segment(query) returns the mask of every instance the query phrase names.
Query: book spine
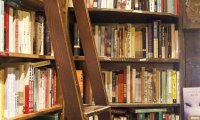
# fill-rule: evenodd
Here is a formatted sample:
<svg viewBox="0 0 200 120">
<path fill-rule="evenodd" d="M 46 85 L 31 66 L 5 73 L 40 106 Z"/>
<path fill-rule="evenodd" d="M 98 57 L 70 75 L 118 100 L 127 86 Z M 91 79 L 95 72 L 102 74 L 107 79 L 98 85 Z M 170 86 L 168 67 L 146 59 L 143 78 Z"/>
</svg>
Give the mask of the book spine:
<svg viewBox="0 0 200 120">
<path fill-rule="evenodd" d="M 132 0 L 126 0 L 126 5 L 125 9 L 127 10 L 131 10 L 131 8 L 132 2 L 131 4 Z"/>
<path fill-rule="evenodd" d="M 152 25 L 150 24 L 148 24 L 148 58 L 153 58 L 153 40 L 152 36 L 153 34 L 152 29 Z"/>
<path fill-rule="evenodd" d="M 5 51 L 8 52 L 9 52 L 9 8 L 11 8 L 7 5 L 5 5 L 4 18 L 4 28 L 5 32 L 4 30 L 5 37 L 4 39 L 5 45 Z"/>
<path fill-rule="evenodd" d="M 176 71 L 173 70 L 172 73 L 172 95 L 173 103 L 176 103 L 177 101 L 177 75 Z"/>
<path fill-rule="evenodd" d="M 0 52 L 4 52 L 4 1 L 0 1 L 0 44 L 1 42 L 0 47 Z"/>
<path fill-rule="evenodd" d="M 0 94 L 1 92 L 0 97 L 0 119 L 4 119 L 4 107 L 5 101 L 4 103 L 5 91 L 5 76 L 4 78 L 5 74 L 5 70 L 3 69 L 1 69 L 0 72 Z"/>
<path fill-rule="evenodd" d="M 181 90 L 180 85 L 180 72 L 178 70 L 177 73 L 176 78 L 177 76 L 176 80 L 177 78 L 177 94 L 176 92 L 177 96 L 177 103 L 180 103 L 180 88 Z"/>
<path fill-rule="evenodd" d="M 57 79 L 57 75 L 55 70 L 54 69 L 53 76 L 53 105 L 56 105 L 57 103 L 57 98 L 56 100 L 57 93 L 57 89 L 56 91 L 57 85 L 57 81 L 56 83 Z"/>
<path fill-rule="evenodd" d="M 153 24 L 153 45 L 154 49 L 153 50 L 154 54 L 154 58 L 158 58 L 158 21 L 154 21 Z"/>
<path fill-rule="evenodd" d="M 14 30 L 14 23 L 13 18 L 14 14 L 13 16 L 14 11 L 12 7 L 9 7 L 9 52 L 15 52 L 15 43 Z"/>
<path fill-rule="evenodd" d="M 126 73 L 127 87 L 127 103 L 131 103 L 131 66 L 127 65 L 129 66 L 126 66 Z"/>
</svg>

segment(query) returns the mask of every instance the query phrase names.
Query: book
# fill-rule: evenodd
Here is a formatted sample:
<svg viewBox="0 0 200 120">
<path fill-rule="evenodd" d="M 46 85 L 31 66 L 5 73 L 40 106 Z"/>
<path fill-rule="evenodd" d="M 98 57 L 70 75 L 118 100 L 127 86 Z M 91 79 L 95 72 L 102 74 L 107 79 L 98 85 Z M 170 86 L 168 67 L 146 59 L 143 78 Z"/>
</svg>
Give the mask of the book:
<svg viewBox="0 0 200 120">
<path fill-rule="evenodd" d="M 167 109 L 165 108 L 150 108 L 148 109 L 135 109 L 134 112 L 137 113 L 146 113 L 159 112 L 167 112 Z"/>
<path fill-rule="evenodd" d="M 200 95 L 200 87 L 192 87 L 188 88 L 183 88 L 183 93 L 184 109 L 184 120 L 188 120 L 188 117 L 191 116 L 196 115 L 200 115 L 200 109 L 199 105 Z"/>
</svg>

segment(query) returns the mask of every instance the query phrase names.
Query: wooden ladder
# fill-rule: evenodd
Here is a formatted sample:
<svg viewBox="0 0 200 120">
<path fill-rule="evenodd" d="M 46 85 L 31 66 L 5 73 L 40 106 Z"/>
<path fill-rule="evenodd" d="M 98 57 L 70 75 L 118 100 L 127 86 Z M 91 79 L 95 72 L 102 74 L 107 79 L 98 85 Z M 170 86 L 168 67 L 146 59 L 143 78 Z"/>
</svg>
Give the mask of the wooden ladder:
<svg viewBox="0 0 200 120">
<path fill-rule="evenodd" d="M 89 116 L 98 115 L 99 120 L 111 120 L 110 106 L 108 106 L 108 102 L 105 90 L 102 79 L 100 65 L 97 53 L 95 46 L 89 15 L 86 7 L 83 0 L 73 0 L 74 9 L 76 17 L 78 28 L 80 33 L 81 41 L 84 53 L 87 70 L 90 79 L 95 105 L 93 106 L 90 105 L 84 106 L 80 93 L 80 91 L 76 74 L 76 70 L 73 57 L 69 36 L 69 32 L 67 28 L 67 21 L 66 16 L 64 12 L 65 7 L 62 5 L 67 1 L 63 0 L 44 0 L 44 4 L 46 17 L 48 22 L 48 26 L 50 31 L 50 36 L 52 40 L 56 65 L 58 73 L 58 78 L 61 84 L 64 102 L 64 113 L 65 119 L 70 120 L 86 120 Z"/>
</svg>

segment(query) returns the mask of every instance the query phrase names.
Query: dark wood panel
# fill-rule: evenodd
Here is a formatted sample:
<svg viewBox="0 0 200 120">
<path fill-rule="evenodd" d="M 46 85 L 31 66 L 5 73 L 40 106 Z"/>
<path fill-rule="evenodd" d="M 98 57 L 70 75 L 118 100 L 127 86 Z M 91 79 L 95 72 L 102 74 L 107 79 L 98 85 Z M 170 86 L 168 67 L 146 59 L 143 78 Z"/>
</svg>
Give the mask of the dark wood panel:
<svg viewBox="0 0 200 120">
<path fill-rule="evenodd" d="M 186 63 L 186 74 L 185 87 L 196 87 L 200 86 L 200 75 L 199 77 L 200 71 L 200 58 L 199 60 L 200 54 L 200 30 L 186 30 L 184 33 L 185 41 Z"/>
</svg>

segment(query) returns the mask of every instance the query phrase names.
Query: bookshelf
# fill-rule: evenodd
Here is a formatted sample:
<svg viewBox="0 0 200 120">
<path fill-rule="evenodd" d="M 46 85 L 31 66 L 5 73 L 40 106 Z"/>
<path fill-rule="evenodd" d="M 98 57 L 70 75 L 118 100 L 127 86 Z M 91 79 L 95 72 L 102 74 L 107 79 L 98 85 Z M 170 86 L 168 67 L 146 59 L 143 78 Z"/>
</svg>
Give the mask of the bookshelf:
<svg viewBox="0 0 200 120">
<path fill-rule="evenodd" d="M 30 119 L 38 116 L 48 114 L 49 113 L 62 111 L 63 106 L 61 105 L 58 105 L 54 106 L 50 108 L 43 109 L 33 113 L 26 114 L 20 115 L 10 118 L 8 119 L 17 120 L 26 119 Z"/>
<path fill-rule="evenodd" d="M 31 54 L 17 53 L 0 53 L 0 56 L 6 58 L 19 58 L 34 59 L 41 59 L 46 60 L 44 59 L 49 60 L 54 60 L 54 56 L 42 55 Z"/>
<path fill-rule="evenodd" d="M 2 92 L 4 87 L 5 94 L 1 92 L 0 101 L 0 119 L 11 119 L 15 120 L 28 119 L 34 118 L 38 116 L 56 112 L 57 113 L 62 113 L 63 109 L 62 93 L 61 91 L 60 84 L 56 76 L 54 56 L 47 54 L 43 51 L 45 53 L 38 54 L 34 51 L 39 46 L 34 47 L 35 43 L 32 43 L 32 39 L 36 40 L 40 39 L 44 42 L 45 35 L 42 33 L 40 38 L 33 38 L 29 36 L 35 36 L 35 29 L 36 25 L 34 16 L 32 19 L 34 22 L 30 20 L 30 11 L 35 12 L 43 11 L 43 0 L 29 0 L 11 1 L 7 1 L 3 0 L 5 9 L 3 8 L 1 9 L 4 17 L 8 14 L 4 21 L 6 25 L 1 26 L 2 28 L 6 28 L 4 32 L 5 38 L 1 39 L 5 42 L 4 50 L 0 52 L 0 57 L 1 85 L 3 80 L 5 80 L 5 85 L 7 81 L 12 81 L 8 83 L 10 87 L 0 85 Z M 46 79 L 46 86 L 43 90 L 43 93 L 38 87 L 39 83 L 35 84 L 30 83 L 30 81 L 34 83 L 35 81 L 41 78 L 35 76 L 36 73 L 43 74 L 46 77 L 42 79 L 43 83 L 39 84 L 42 85 Z M 35 62 L 48 61 L 51 63 L 45 65 L 38 68 L 34 67 L 34 70 L 31 67 Z M 9 70 L 13 71 L 12 73 L 15 77 L 16 83 L 13 83 L 13 80 L 8 79 Z M 21 15 L 20 21 L 22 26 L 16 26 L 17 22 L 13 20 L 19 19 L 18 18 L 16 11 Z M 38 109 L 35 104 L 36 100 L 37 99 L 39 104 L 39 98 L 38 98 L 33 98 L 33 93 L 36 97 L 40 93 L 40 101 L 44 102 L 39 105 L 37 104 Z M 8 108 L 4 108 L 2 104 L 2 100 L 6 105 L 10 106 Z M 38 94 L 35 95 L 36 91 L 32 92 L 36 89 L 39 90 Z M 2 115 L 3 111 L 7 111 L 7 114 Z M 44 31 L 44 22 L 40 30 L 43 29 Z M 23 29 L 24 36 L 20 33 Z M 8 25 L 16 27 L 11 28 L 7 26 Z M 6 101 L 3 100 L 3 95 L 5 96 Z M 13 107 L 13 101 L 15 101 L 15 107 Z M 12 91 L 11 90 L 11 85 L 9 84 L 13 84 Z M 14 44 L 14 51 L 11 46 Z M 20 30 L 16 32 L 16 29 L 20 28 Z M 23 68 L 28 66 L 28 70 Z M 6 102 L 10 100 L 10 104 L 6 103 Z M 28 81 L 28 83 L 26 78 L 31 78 Z M 53 79 L 53 70 L 55 74 Z M 49 73 L 45 70 L 49 69 Z M 16 81 L 20 79 L 20 83 Z M 33 106 L 33 100 L 34 99 L 34 109 Z M 22 25 L 27 25 L 27 28 Z M 14 89 L 15 88 L 19 88 L 20 90 Z M 39 73 L 40 70 L 44 72 Z M 8 89 L 11 91 L 9 94 Z M 14 94 L 11 95 L 11 92 L 13 92 Z M 0 2 L 2 6 L 2 0 Z M 18 87 L 14 87 L 15 84 Z M 15 34 L 20 34 L 18 36 Z M 50 46 L 50 41 L 48 46 Z M 41 46 L 46 46 L 41 44 Z M 6 118 L 1 118 L 4 116 Z M 24 89 L 23 92 L 21 89 Z M 43 14 L 39 14 L 42 16 Z M 25 17 L 27 18 L 25 21 Z M 26 80 L 26 84 L 24 81 Z M 41 97 L 42 93 L 43 97 Z M 28 47 L 26 46 L 31 45 Z M 30 72 L 29 70 L 32 69 Z M 35 86 L 35 88 L 32 87 Z"/>
<path fill-rule="evenodd" d="M 184 76 L 184 56 L 182 36 L 181 30 L 182 24 L 181 26 L 181 21 L 182 14 L 176 15 L 170 13 L 158 12 L 153 12 L 138 10 L 112 9 L 114 8 L 88 8 L 89 14 L 93 27 L 96 25 L 100 25 L 98 27 L 104 26 L 109 28 L 109 23 L 111 27 L 117 25 L 131 24 L 137 26 L 137 24 L 152 24 L 156 20 L 161 20 L 163 24 L 174 24 L 176 30 L 179 30 L 178 40 L 179 48 L 179 58 L 162 58 L 158 57 L 158 58 L 135 57 L 135 58 L 131 57 L 127 57 L 121 56 L 123 57 L 103 56 L 99 56 L 101 67 L 103 71 L 121 71 L 126 70 L 126 66 L 131 66 L 131 68 L 140 69 L 144 67 L 149 71 L 153 71 L 153 67 L 159 70 L 164 70 L 171 69 L 176 70 L 180 72 L 180 86 L 179 91 L 181 92 L 182 86 L 182 80 Z M 178 103 L 145 103 L 124 103 L 110 102 L 111 108 L 116 108 L 124 110 L 124 109 L 129 110 L 129 108 L 159 108 L 157 107 L 165 108 L 169 108 L 169 113 L 174 113 L 180 116 L 181 120 L 182 110 L 182 100 Z M 81 50 L 79 55 L 75 54 L 74 59 L 78 68 L 83 69 L 84 79 L 85 91 L 84 102 L 88 103 L 92 103 L 92 96 L 90 90 L 89 80 L 87 72 L 85 71 L 85 58 Z M 76 21 L 74 11 L 70 6 L 69 11 L 69 22 L 70 32 L 72 43 L 76 43 L 76 41 L 72 41 L 77 38 L 77 34 L 73 32 L 76 31 Z M 95 27 L 93 33 L 95 38 Z M 180 92 L 178 97 L 182 98 Z M 97 47 L 97 52 L 99 52 L 98 49 Z"/>
</svg>

